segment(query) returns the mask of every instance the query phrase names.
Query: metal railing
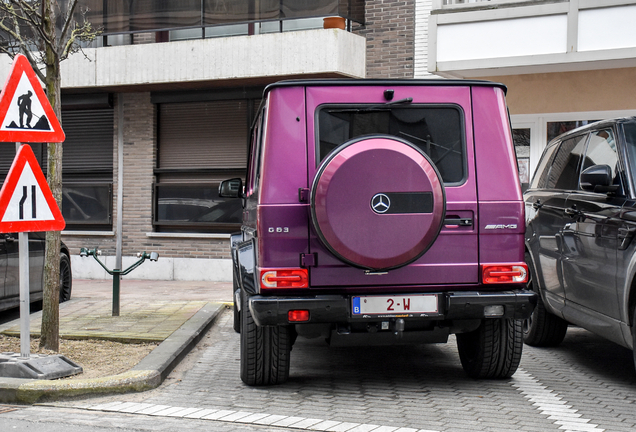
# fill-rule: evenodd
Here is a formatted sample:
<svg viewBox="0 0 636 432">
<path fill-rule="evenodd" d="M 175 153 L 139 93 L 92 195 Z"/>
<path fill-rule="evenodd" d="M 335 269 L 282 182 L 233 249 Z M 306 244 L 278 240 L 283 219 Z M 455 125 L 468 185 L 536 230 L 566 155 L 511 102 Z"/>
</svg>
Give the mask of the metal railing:
<svg viewBox="0 0 636 432">
<path fill-rule="evenodd" d="M 433 4 L 435 9 L 435 6 L 443 6 L 466 5 L 475 5 L 479 3 L 489 2 L 492 3 L 511 3 L 526 2 L 529 0 L 437 0 L 438 5 Z"/>
</svg>

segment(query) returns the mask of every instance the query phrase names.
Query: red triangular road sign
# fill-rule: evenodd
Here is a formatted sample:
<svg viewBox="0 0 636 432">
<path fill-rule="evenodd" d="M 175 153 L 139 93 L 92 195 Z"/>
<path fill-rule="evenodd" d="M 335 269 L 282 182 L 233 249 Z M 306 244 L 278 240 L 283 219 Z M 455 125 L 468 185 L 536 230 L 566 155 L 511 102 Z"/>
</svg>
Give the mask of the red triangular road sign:
<svg viewBox="0 0 636 432">
<path fill-rule="evenodd" d="M 65 141 L 65 135 L 57 118 L 27 58 L 19 53 L 15 58 L 11 71 L 0 96 L 0 142 L 61 142 Z"/>
<path fill-rule="evenodd" d="M 65 222 L 40 167 L 30 146 L 22 144 L 16 156 L 0 192 L 0 233 L 19 232 L 54 231 L 61 231 L 65 226 Z"/>
</svg>

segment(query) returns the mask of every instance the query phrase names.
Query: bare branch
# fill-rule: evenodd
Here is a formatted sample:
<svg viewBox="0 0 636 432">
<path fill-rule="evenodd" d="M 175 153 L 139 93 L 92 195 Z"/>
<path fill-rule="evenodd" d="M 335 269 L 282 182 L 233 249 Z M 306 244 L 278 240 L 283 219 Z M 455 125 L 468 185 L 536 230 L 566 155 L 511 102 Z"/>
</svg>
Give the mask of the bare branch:
<svg viewBox="0 0 636 432">
<path fill-rule="evenodd" d="M 22 35 L 20 31 L 20 25 L 19 20 L 24 18 L 13 6 L 8 6 L 3 5 L 0 9 L 7 14 L 7 17 L 12 21 L 13 29 L 4 24 L 4 19 L 0 24 L 0 28 L 8 34 L 15 40 L 14 43 L 27 58 L 31 64 L 38 78 L 44 82 L 46 77 L 37 66 L 38 60 L 34 58 L 32 50 L 28 47 L 28 42 Z M 17 52 L 14 51 L 6 50 L 2 49 L 13 58 Z"/>
<path fill-rule="evenodd" d="M 65 46 L 60 55 L 60 60 L 65 60 L 72 53 L 80 51 L 81 47 L 78 42 L 89 42 L 93 40 L 103 32 L 99 29 L 93 29 L 91 23 L 85 22 L 82 26 L 77 26 L 73 29 Z"/>
<path fill-rule="evenodd" d="M 70 27 L 70 25 L 73 20 L 73 15 L 78 2 L 78 0 L 69 0 L 68 12 L 64 19 L 64 26 L 60 34 L 60 41 L 66 40 L 66 36 Z M 65 47 L 63 51 L 67 51 Z"/>
<path fill-rule="evenodd" d="M 54 42 L 44 30 L 43 21 L 42 17 L 38 10 L 31 5 L 23 0 L 9 0 L 15 9 L 9 14 L 13 17 L 18 18 L 26 23 L 41 39 L 44 43 L 54 48 Z"/>
</svg>

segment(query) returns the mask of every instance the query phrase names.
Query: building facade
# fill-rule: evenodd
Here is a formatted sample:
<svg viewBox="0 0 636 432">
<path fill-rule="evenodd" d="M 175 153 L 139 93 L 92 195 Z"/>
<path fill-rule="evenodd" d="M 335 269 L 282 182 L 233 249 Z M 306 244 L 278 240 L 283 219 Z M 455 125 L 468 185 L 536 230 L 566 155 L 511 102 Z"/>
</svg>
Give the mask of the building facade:
<svg viewBox="0 0 636 432">
<path fill-rule="evenodd" d="M 240 200 L 219 199 L 217 190 L 220 180 L 244 176 L 250 125 L 266 84 L 289 78 L 414 78 L 416 1 L 368 0 L 259 1 L 255 0 L 140 2 L 125 1 L 109 2 L 88 1 L 88 19 L 105 31 L 99 39 L 62 63 L 62 125 L 68 138 L 63 145 L 63 214 L 68 224 L 61 237 L 71 250 L 75 278 L 109 278 L 94 260 L 79 257 L 80 247 L 99 248 L 109 269 L 114 267 L 118 233 L 121 233 L 123 267 L 136 260 L 137 251 L 159 252 L 160 260 L 137 268 L 131 278 L 225 281 L 231 280 L 229 234 L 240 227 L 241 209 Z M 14 154 L 13 146 L 0 147 L 0 176 L 6 175 Z M 338 16 L 345 18 L 345 29 L 325 28 L 323 17 Z M 0 74 L 7 75 L 12 61 L 8 57 L 0 58 Z M 46 156 L 45 145 L 32 145 L 42 163 Z"/>
<path fill-rule="evenodd" d="M 490 0 L 434 0 L 428 28 L 428 57 L 428 72 L 451 78 L 477 78 L 502 82 L 508 86 L 507 98 L 523 183 L 527 183 L 547 142 L 561 133 L 592 121 L 613 117 L 636 115 L 636 33 L 632 24 L 636 18 L 636 0 Z"/>
</svg>

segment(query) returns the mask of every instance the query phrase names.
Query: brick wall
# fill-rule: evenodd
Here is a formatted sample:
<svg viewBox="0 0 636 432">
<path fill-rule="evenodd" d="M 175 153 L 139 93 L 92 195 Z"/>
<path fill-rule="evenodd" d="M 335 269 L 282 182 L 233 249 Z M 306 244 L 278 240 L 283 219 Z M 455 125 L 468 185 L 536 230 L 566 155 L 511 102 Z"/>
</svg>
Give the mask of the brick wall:
<svg viewBox="0 0 636 432">
<path fill-rule="evenodd" d="M 137 33 L 133 34 L 133 44 L 140 44 L 155 43 L 156 41 L 156 36 L 155 32 L 151 32 L 149 33 Z"/>
<path fill-rule="evenodd" d="M 124 121 L 123 137 L 124 155 L 124 170 L 123 174 L 124 182 L 123 211 L 123 254 L 128 255 L 138 252 L 146 246 L 147 240 L 146 233 L 152 231 L 152 201 L 156 147 L 155 118 L 156 120 L 155 107 L 150 101 L 150 93 L 123 93 Z M 115 189 L 117 185 L 115 176 Z"/>
<path fill-rule="evenodd" d="M 415 4 L 415 0 L 366 0 L 365 27 L 355 32 L 366 37 L 367 41 L 367 59 L 366 78 L 414 78 L 414 72 Z"/>
<path fill-rule="evenodd" d="M 178 237 L 158 237 L 148 234 L 153 232 L 152 220 L 154 171 L 157 153 L 156 109 L 150 100 L 150 93 L 121 93 L 116 97 L 123 97 L 124 113 L 124 128 L 123 132 L 124 148 L 123 250 L 122 255 L 130 257 L 141 251 L 157 252 L 163 257 L 196 258 L 231 258 L 228 239 L 202 238 L 191 238 L 186 235 Z M 67 235 L 63 240 L 71 249 L 71 254 L 78 254 L 80 247 L 98 247 L 107 256 L 115 256 L 116 240 L 114 235 L 87 236 Z M 117 156 L 118 117 L 117 108 L 117 101 L 115 101 L 114 161 L 113 210 L 113 231 L 116 230 L 117 179 L 118 175 Z"/>
</svg>

